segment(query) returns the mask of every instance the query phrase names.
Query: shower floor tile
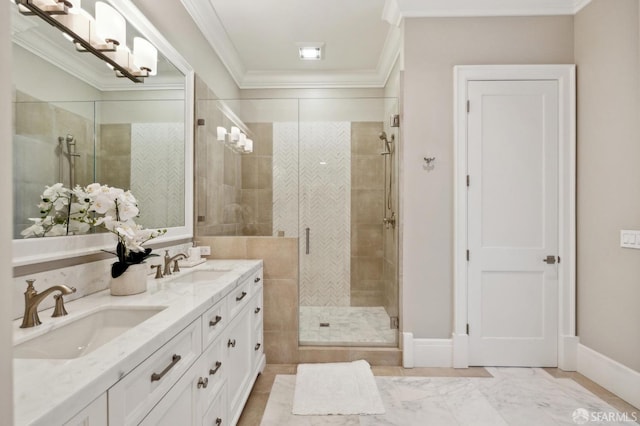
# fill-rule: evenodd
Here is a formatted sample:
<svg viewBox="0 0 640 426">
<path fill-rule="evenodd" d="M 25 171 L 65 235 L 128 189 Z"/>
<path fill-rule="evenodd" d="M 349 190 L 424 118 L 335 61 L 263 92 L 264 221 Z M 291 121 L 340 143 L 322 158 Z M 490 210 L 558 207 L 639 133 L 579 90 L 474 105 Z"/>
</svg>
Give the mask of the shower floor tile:
<svg viewBox="0 0 640 426">
<path fill-rule="evenodd" d="M 397 330 L 390 328 L 390 318 L 386 311 L 383 307 L 370 307 L 300 306 L 300 326 L 299 339 L 301 345 L 313 345 L 388 346 L 396 345 Z M 322 327 L 321 324 L 330 324 Z"/>
</svg>

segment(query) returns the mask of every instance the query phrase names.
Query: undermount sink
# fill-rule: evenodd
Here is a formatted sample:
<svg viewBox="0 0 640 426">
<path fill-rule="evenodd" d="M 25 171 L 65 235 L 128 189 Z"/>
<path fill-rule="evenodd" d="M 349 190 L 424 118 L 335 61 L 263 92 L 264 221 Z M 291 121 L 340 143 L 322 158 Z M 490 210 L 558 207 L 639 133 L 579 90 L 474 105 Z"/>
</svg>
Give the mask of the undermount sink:
<svg viewBox="0 0 640 426">
<path fill-rule="evenodd" d="M 230 270 L 207 269 L 205 270 L 197 270 L 176 278 L 176 282 L 185 283 L 207 282 L 215 280 L 227 274 Z"/>
<path fill-rule="evenodd" d="M 14 358 L 43 359 L 72 359 L 81 357 L 93 351 L 166 308 L 162 306 L 129 306 L 125 307 L 107 307 L 91 313 L 53 330 L 33 338 L 23 343 L 14 346 Z"/>
</svg>

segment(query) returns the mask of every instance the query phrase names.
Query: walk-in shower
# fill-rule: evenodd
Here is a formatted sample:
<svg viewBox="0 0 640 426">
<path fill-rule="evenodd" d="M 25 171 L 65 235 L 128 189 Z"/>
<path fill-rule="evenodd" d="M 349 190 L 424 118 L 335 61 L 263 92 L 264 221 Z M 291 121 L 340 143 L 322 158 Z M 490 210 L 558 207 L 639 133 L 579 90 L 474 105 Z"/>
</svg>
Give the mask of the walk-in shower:
<svg viewBox="0 0 640 426">
<path fill-rule="evenodd" d="M 221 236 L 288 238 L 298 245 L 296 276 L 298 305 L 297 338 L 300 346 L 371 346 L 398 347 L 398 227 L 393 226 L 397 212 L 397 161 L 398 135 L 385 118 L 397 113 L 398 103 L 396 98 L 255 99 L 199 101 L 198 107 L 207 126 L 242 126 L 255 144 L 251 154 L 240 154 L 226 148 L 224 143 L 209 139 L 206 131 L 199 132 L 196 163 L 196 237 Z M 264 332 L 273 333 L 289 327 L 278 321 L 284 314 L 272 312 Z M 265 300 L 276 294 L 288 298 L 277 279 L 266 283 Z M 277 260 L 285 264 L 296 261 L 292 257 Z M 279 244 L 265 240 L 258 244 Z"/>
</svg>

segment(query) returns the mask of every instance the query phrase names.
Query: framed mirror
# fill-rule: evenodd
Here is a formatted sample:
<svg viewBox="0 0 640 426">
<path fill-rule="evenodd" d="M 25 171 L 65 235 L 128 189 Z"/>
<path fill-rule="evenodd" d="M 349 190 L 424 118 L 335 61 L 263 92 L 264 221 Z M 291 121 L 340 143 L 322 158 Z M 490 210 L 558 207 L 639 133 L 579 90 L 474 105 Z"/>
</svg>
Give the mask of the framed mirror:
<svg viewBox="0 0 640 426">
<path fill-rule="evenodd" d="M 103 249 L 112 249 L 114 240 L 111 234 L 65 234 L 24 239 L 23 231 L 31 225 L 29 218 L 40 217 L 38 205 L 45 187 L 61 182 L 65 187 L 84 186 L 95 182 L 132 191 L 138 202 L 140 217 L 135 221 L 147 228 L 167 228 L 167 234 L 155 240 L 153 244 L 193 238 L 193 69 L 129 0 L 106 0 L 110 5 L 126 18 L 126 45 L 132 47 L 134 37 L 142 37 L 158 49 L 157 72 L 138 83 L 120 77 L 101 59 L 87 52 L 80 52 L 58 29 L 36 16 L 28 16 L 18 13 L 18 6 L 12 8 L 14 115 L 13 153 L 14 161 L 14 222 L 13 265 L 18 266 L 98 253 Z M 96 0 L 83 0 L 82 9 L 93 16 Z"/>
</svg>

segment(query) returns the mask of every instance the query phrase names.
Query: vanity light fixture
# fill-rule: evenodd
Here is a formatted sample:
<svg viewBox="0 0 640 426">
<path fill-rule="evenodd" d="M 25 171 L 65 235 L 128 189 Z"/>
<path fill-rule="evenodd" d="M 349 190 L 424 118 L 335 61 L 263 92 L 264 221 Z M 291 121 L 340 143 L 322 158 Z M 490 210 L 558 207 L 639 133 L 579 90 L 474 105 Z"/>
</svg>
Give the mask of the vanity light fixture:
<svg viewBox="0 0 640 426">
<path fill-rule="evenodd" d="M 126 45 L 126 21 L 118 11 L 106 3 L 99 1 L 95 4 L 96 14 L 95 20 L 91 15 L 81 8 L 81 0 L 15 0 L 22 15 L 36 15 L 46 22 L 62 31 L 66 38 L 72 41 L 79 52 L 89 52 L 106 62 L 108 66 L 114 70 L 117 77 L 125 77 L 136 83 L 143 83 L 146 77 L 157 74 L 157 49 L 146 40 L 139 37 L 134 38 L 133 54 Z"/>
<path fill-rule="evenodd" d="M 232 126 L 228 133 L 225 127 L 218 126 L 216 130 L 217 140 L 225 143 L 226 146 L 239 153 L 249 153 L 253 152 L 253 141 L 247 138 L 246 136 L 238 127 Z"/>
</svg>

